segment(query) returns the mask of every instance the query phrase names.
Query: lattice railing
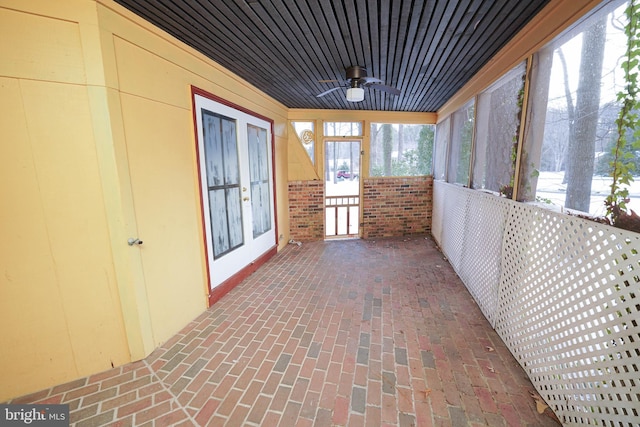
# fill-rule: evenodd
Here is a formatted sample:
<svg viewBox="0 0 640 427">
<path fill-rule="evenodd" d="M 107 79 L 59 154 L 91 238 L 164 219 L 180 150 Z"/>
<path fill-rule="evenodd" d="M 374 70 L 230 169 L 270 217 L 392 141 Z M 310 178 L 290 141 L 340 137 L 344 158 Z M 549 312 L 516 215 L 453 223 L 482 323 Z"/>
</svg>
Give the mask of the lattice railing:
<svg viewBox="0 0 640 427">
<path fill-rule="evenodd" d="M 435 238 L 484 313 L 529 376 L 535 387 L 565 425 L 639 426 L 640 419 L 640 235 L 571 216 L 436 181 L 434 188 L 433 230 Z"/>
</svg>

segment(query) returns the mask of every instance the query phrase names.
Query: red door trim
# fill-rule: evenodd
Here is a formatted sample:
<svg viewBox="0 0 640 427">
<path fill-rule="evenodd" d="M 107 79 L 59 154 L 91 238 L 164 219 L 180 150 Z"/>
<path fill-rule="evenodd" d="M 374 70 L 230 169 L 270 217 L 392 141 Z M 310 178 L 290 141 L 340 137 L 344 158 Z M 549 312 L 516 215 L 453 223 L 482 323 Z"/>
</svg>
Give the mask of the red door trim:
<svg viewBox="0 0 640 427">
<path fill-rule="evenodd" d="M 208 296 L 208 306 L 210 307 L 258 269 L 277 253 L 277 245 L 274 246 L 255 260 L 225 281 L 211 290 Z"/>
</svg>

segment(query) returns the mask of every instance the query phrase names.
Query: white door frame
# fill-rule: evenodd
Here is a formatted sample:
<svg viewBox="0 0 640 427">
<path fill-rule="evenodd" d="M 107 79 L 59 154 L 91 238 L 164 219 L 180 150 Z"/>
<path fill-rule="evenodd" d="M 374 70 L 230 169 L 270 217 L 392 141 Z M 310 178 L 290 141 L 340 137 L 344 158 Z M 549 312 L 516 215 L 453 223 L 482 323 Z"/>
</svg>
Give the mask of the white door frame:
<svg viewBox="0 0 640 427">
<path fill-rule="evenodd" d="M 277 234 L 275 210 L 275 193 L 273 171 L 273 121 L 222 101 L 203 91 L 193 88 L 193 102 L 199 178 L 206 253 L 207 259 L 209 287 L 210 291 L 224 283 L 271 249 L 277 244 L 276 238 Z M 209 210 L 210 206 L 202 125 L 202 113 L 203 109 L 235 120 L 238 146 L 238 151 L 240 170 L 241 204 L 243 223 L 244 244 L 214 259 L 212 228 Z M 251 193 L 250 188 L 247 125 L 257 126 L 267 131 L 269 179 L 270 211 L 271 226 L 269 230 L 253 239 Z"/>
</svg>

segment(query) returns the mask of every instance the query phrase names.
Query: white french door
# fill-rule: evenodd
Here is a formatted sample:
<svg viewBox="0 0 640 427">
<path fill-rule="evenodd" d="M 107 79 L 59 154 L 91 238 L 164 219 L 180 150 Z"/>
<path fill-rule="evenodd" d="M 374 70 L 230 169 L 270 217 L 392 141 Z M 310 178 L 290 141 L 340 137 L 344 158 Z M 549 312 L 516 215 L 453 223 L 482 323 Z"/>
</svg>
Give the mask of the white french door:
<svg viewBox="0 0 640 427">
<path fill-rule="evenodd" d="M 260 118 L 195 93 L 194 102 L 197 131 L 197 140 L 204 223 L 211 289 L 216 287 L 251 263 L 274 246 L 276 242 L 273 194 L 273 171 L 271 123 Z"/>
</svg>

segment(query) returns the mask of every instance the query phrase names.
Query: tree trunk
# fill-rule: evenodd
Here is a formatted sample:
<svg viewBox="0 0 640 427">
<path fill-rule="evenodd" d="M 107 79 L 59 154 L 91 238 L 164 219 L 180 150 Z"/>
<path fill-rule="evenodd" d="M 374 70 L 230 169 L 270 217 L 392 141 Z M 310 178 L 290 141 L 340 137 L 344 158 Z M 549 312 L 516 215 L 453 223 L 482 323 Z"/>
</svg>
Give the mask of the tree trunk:
<svg viewBox="0 0 640 427">
<path fill-rule="evenodd" d="M 572 160 L 566 164 L 567 186 L 565 207 L 589 213 L 591 190 L 591 185 L 594 167 L 595 144 L 600 98 L 600 90 L 606 33 L 606 17 L 600 20 L 583 34 L 583 41 L 579 80 L 575 110 L 575 116 L 574 131 L 570 138 L 567 152 Z"/>
<path fill-rule="evenodd" d="M 566 62 L 564 54 L 561 48 L 557 50 L 563 69 L 563 77 L 565 92 L 565 97 L 567 105 L 567 111 L 569 134 L 569 141 L 575 140 L 575 108 L 574 108 L 572 96 L 570 88 Z M 562 153 L 561 159 L 555 171 L 559 171 L 563 163 L 565 166 L 565 170 L 569 170 L 572 156 L 566 156 L 567 151 L 566 146 Z M 568 174 L 565 172 L 563 179 L 563 184 L 568 184 Z"/>
<path fill-rule="evenodd" d="M 378 164 L 379 153 L 377 139 L 380 129 L 377 125 L 373 124 L 371 127 L 370 145 L 369 149 L 370 153 L 370 168 Z"/>
<path fill-rule="evenodd" d="M 404 132 L 403 125 L 399 123 L 398 138 L 398 153 L 397 158 L 399 161 L 402 160 L 403 154 L 403 146 Z"/>
<path fill-rule="evenodd" d="M 393 146 L 392 135 L 392 126 L 389 124 L 384 124 L 382 127 L 383 158 L 384 170 L 384 176 L 392 176 L 392 150 Z"/>
</svg>

